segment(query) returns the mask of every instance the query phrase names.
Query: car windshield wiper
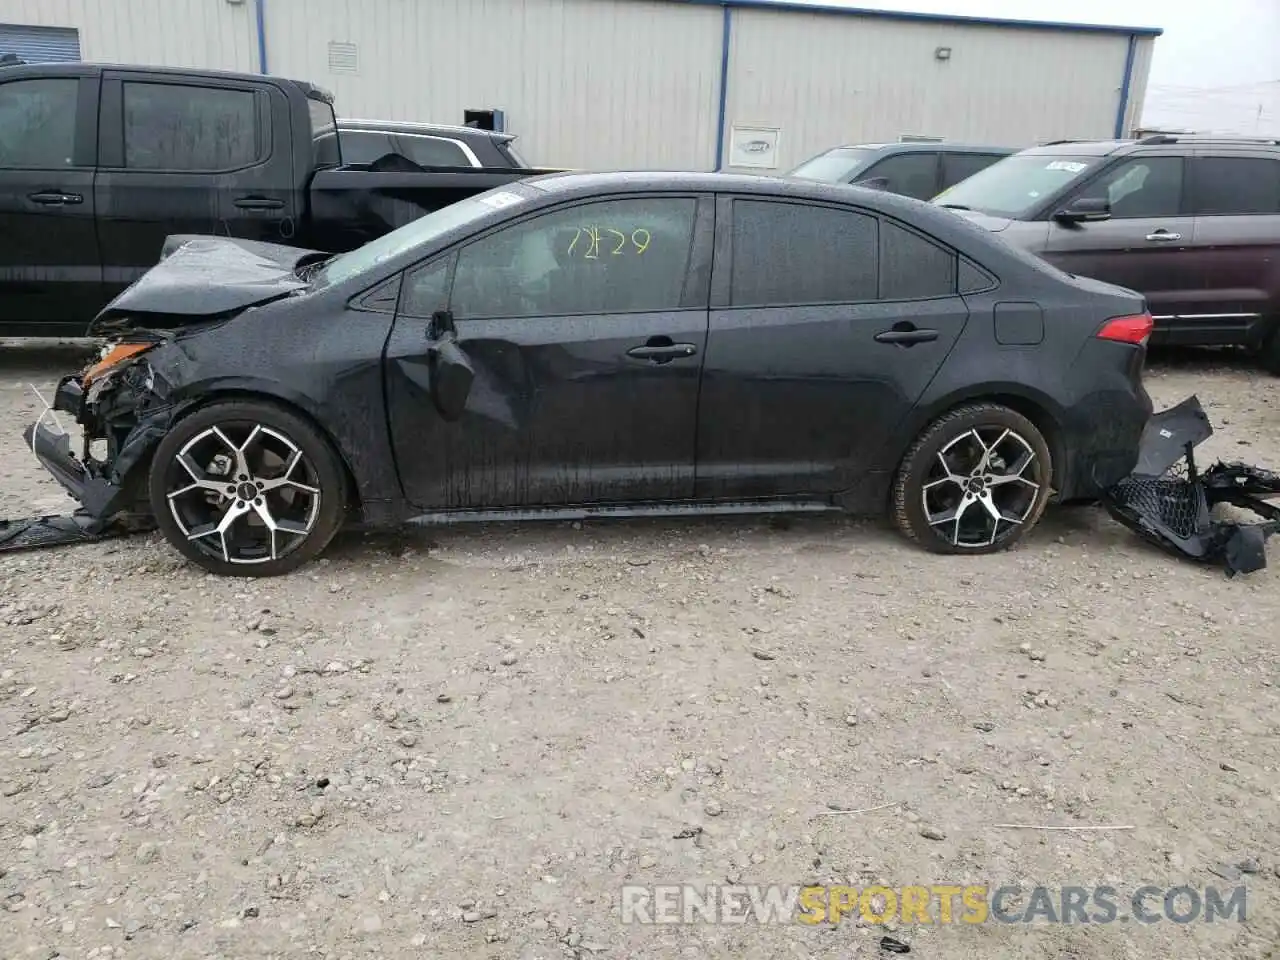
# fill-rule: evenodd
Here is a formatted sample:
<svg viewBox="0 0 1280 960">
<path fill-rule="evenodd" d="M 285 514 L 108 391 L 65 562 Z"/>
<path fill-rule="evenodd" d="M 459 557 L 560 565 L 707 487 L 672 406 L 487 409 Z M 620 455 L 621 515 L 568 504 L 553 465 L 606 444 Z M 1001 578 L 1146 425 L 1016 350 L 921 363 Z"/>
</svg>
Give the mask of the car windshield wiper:
<svg viewBox="0 0 1280 960">
<path fill-rule="evenodd" d="M 938 205 L 944 208 L 967 211 L 971 211 L 972 208 L 966 205 L 951 203 L 942 203 Z"/>
</svg>

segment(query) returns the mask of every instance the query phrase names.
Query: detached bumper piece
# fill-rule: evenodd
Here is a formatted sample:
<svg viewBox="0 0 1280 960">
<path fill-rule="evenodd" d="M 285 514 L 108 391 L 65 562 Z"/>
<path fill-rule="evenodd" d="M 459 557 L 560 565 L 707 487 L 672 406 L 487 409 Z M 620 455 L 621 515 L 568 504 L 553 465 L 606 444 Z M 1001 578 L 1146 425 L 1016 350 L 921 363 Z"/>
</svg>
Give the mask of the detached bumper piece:
<svg viewBox="0 0 1280 960">
<path fill-rule="evenodd" d="M 1177 405 L 1152 417 L 1143 435 L 1136 468 L 1130 476 L 1105 492 L 1102 499 L 1107 511 L 1119 522 L 1161 548 L 1201 562 L 1222 566 L 1229 577 L 1266 567 L 1265 541 L 1280 529 L 1280 508 L 1266 501 L 1280 496 L 1280 473 L 1236 462 L 1218 462 L 1202 473 L 1197 470 L 1193 449 L 1213 434 L 1213 427 L 1195 395 Z M 1212 519 L 1213 508 L 1221 503 L 1245 509 L 1263 519 L 1253 523 Z"/>
<path fill-rule="evenodd" d="M 28 447 L 49 473 L 59 482 L 72 498 L 78 501 L 90 516 L 108 518 L 122 509 L 125 496 L 121 487 L 109 480 L 92 474 L 86 464 L 71 452 L 69 435 L 52 429 L 43 422 L 38 421 L 27 428 L 23 435 Z"/>
<path fill-rule="evenodd" d="M 124 498 L 120 487 L 103 478 L 94 476 L 82 461 L 75 457 L 70 448 L 70 438 L 67 434 L 51 429 L 43 422 L 37 422 L 24 430 L 24 439 L 39 461 L 73 498 L 83 505 L 70 515 L 48 515 L 11 520 L 0 520 L 0 552 L 95 542 L 155 529 L 151 518 L 122 514 L 121 508 Z"/>
<path fill-rule="evenodd" d="M 146 521 L 133 521 L 119 518 L 106 522 L 92 517 L 82 509 L 70 515 L 43 516 L 14 520 L 0 520 L 0 553 L 56 546 L 91 543 L 153 530 L 154 525 Z"/>
</svg>

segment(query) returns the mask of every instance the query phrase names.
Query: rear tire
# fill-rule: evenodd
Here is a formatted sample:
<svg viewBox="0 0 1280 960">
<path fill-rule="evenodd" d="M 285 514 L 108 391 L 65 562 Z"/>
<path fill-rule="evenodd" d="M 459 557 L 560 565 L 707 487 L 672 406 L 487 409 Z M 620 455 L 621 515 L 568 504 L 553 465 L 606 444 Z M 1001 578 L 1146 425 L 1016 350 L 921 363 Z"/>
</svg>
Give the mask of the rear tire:
<svg viewBox="0 0 1280 960">
<path fill-rule="evenodd" d="M 1280 320 L 1277 320 L 1259 352 L 1259 358 L 1261 365 L 1265 371 L 1273 375 L 1280 376 Z"/>
<path fill-rule="evenodd" d="M 891 510 L 898 529 L 931 552 L 947 554 L 986 554 L 1009 548 L 1038 523 L 1051 493 L 1052 465 L 1048 444 L 1034 424 L 1016 411 L 995 403 L 979 402 L 954 409 L 926 427 L 903 458 L 892 487 Z"/>
<path fill-rule="evenodd" d="M 344 521 L 347 501 L 346 476 L 341 460 L 326 437 L 306 420 L 281 407 L 266 401 L 233 401 L 210 405 L 177 422 L 158 444 L 150 467 L 149 486 L 152 513 L 161 532 L 180 553 L 209 572 L 226 576 L 271 577 L 291 572 L 318 555 L 330 542 Z"/>
</svg>

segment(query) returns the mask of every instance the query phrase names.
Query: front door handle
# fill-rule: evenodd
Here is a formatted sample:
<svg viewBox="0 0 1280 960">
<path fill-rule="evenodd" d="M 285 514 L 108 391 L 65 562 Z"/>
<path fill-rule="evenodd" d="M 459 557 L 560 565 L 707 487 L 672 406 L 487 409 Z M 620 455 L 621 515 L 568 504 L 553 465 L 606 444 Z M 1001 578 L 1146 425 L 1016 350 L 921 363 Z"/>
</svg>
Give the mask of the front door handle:
<svg viewBox="0 0 1280 960">
<path fill-rule="evenodd" d="M 668 336 L 651 337 L 645 345 L 633 347 L 626 352 L 628 356 L 637 359 L 648 360 L 655 363 L 666 363 L 679 358 L 686 358 L 696 355 L 697 349 L 695 345 L 690 343 L 674 343 Z"/>
<path fill-rule="evenodd" d="M 939 331 L 930 329 L 919 329 L 908 323 L 895 324 L 892 329 L 881 332 L 874 337 L 876 342 L 894 344 L 906 347 L 919 343 L 936 341 L 939 337 Z"/>
<path fill-rule="evenodd" d="M 1182 238 L 1180 233 L 1170 232 L 1160 229 L 1146 236 L 1146 240 L 1152 242 L 1169 242 L 1181 240 Z"/>
<path fill-rule="evenodd" d="M 83 195 L 48 191 L 40 191 L 28 195 L 28 199 L 33 202 L 45 205 L 55 205 L 78 204 L 83 203 Z"/>
<path fill-rule="evenodd" d="M 284 205 L 284 201 L 279 199 L 252 197 L 243 197 L 235 200 L 234 205 L 239 208 L 244 209 L 264 210 L 271 209 L 281 209 Z"/>
</svg>

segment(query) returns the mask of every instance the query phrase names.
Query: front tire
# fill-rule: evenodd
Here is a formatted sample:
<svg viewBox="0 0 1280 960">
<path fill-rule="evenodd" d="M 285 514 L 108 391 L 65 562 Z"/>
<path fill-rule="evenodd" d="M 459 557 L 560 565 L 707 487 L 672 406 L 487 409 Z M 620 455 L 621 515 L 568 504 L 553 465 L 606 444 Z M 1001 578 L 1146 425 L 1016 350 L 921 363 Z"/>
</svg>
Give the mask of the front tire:
<svg viewBox="0 0 1280 960">
<path fill-rule="evenodd" d="M 321 553 L 344 523 L 347 499 L 345 470 L 331 444 L 314 426 L 292 412 L 266 401 L 232 401 L 210 405 L 179 421 L 158 444 L 149 472 L 149 494 L 152 511 L 161 532 L 180 553 L 206 570 L 219 575 L 269 577 L 291 572 Z"/>
<path fill-rule="evenodd" d="M 1041 432 L 1025 416 L 999 404 L 984 402 L 962 406 L 930 424 L 911 446 L 900 465 L 892 490 L 891 509 L 898 529 L 933 553 L 986 554 L 1009 548 L 1038 523 L 1051 493 L 1052 465 L 1049 448 Z"/>
</svg>

